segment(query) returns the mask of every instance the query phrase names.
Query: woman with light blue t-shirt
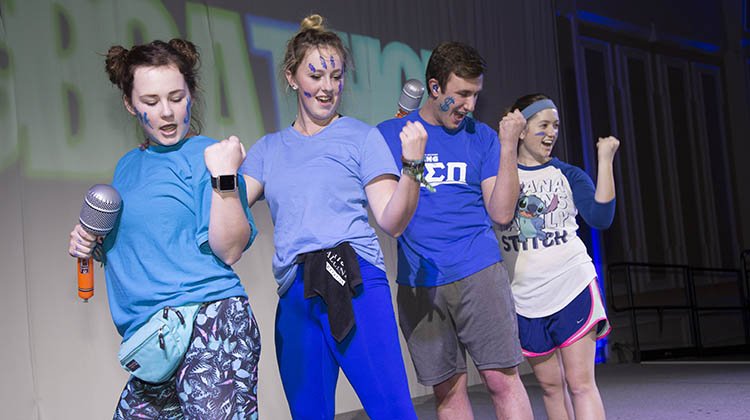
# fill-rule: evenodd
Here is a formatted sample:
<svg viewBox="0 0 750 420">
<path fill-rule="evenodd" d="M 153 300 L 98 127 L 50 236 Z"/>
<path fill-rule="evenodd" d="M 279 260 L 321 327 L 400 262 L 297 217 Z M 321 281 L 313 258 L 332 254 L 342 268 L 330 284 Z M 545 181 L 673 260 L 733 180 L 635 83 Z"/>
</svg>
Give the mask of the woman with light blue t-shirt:
<svg viewBox="0 0 750 420">
<path fill-rule="evenodd" d="M 255 225 L 245 201 L 244 182 L 236 174 L 245 153 L 237 139 L 218 141 L 199 135 L 200 123 L 192 108 L 197 102 L 199 52 L 191 42 L 175 38 L 170 42 L 155 41 L 127 49 L 121 46 L 111 46 L 106 57 L 106 70 L 112 83 L 120 90 L 126 110 L 138 123 L 147 140 L 123 156 L 118 163 L 111 183 L 122 198 L 122 209 L 114 228 L 103 240 L 88 233 L 78 223 L 70 234 L 69 253 L 73 258 L 89 258 L 100 243 L 104 258 L 109 306 L 113 320 L 125 343 L 142 344 L 140 337 L 150 336 L 153 320 L 169 319 L 182 324 L 191 336 L 184 358 L 169 338 L 173 333 L 160 330 L 160 347 L 180 361 L 174 373 L 164 381 L 144 372 L 150 369 L 143 359 L 124 365 L 132 374 L 121 395 L 114 414 L 115 419 L 160 418 L 216 419 L 221 418 L 257 419 L 257 369 L 260 353 L 259 330 L 240 279 L 231 267 L 256 237 Z M 165 364 L 158 361 L 150 371 L 158 370 Z"/>
<path fill-rule="evenodd" d="M 338 113 L 346 75 L 351 69 L 349 54 L 337 34 L 324 28 L 320 15 L 311 15 L 303 20 L 299 31 L 288 43 L 282 68 L 286 82 L 297 98 L 297 115 L 291 126 L 260 138 L 249 151 L 240 171 L 246 178 L 250 206 L 263 196 L 267 200 L 274 224 L 275 251 L 273 269 L 280 297 L 276 317 L 276 351 L 283 385 L 293 418 L 333 418 L 336 383 L 340 368 L 345 373 L 370 417 L 374 419 L 416 419 L 410 397 L 383 258 L 375 232 L 368 222 L 368 207 L 381 229 L 394 238 L 402 233 L 414 212 L 419 194 L 419 180 L 424 168 L 423 157 L 427 134 L 419 123 L 407 125 L 401 133 L 406 176 L 400 177 L 386 143 L 376 128 Z"/>
</svg>

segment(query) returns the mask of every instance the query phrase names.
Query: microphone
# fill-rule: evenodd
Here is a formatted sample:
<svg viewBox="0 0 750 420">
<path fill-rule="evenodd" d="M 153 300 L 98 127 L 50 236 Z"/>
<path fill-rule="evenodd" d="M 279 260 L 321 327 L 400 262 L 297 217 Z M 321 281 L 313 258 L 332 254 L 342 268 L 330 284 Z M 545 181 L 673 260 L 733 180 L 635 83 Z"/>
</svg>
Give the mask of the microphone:
<svg viewBox="0 0 750 420">
<path fill-rule="evenodd" d="M 83 202 L 79 218 L 79 222 L 85 231 L 96 236 L 105 236 L 114 228 L 121 206 L 121 198 L 119 194 L 112 186 L 104 184 L 96 184 L 89 189 Z M 85 303 L 94 295 L 94 273 L 91 258 L 78 258 L 78 295 Z"/>
<path fill-rule="evenodd" d="M 423 83 L 416 79 L 409 79 L 403 86 L 398 103 L 398 111 L 395 118 L 401 118 L 414 110 L 418 109 L 424 95 L 425 88 Z"/>
</svg>

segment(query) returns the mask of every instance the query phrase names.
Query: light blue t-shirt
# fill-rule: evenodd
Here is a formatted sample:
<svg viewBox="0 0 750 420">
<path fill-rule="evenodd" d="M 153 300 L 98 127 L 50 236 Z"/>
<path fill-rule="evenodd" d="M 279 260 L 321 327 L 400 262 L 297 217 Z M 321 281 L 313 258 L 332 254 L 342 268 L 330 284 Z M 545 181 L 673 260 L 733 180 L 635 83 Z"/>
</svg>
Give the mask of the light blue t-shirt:
<svg viewBox="0 0 750 420">
<path fill-rule="evenodd" d="M 467 117 L 456 130 L 449 130 L 444 127 L 429 124 L 420 117 L 417 110 L 402 118 L 385 121 L 378 126 L 400 168 L 402 154 L 399 133 L 407 121 L 419 121 L 426 129 L 428 136 L 425 152 L 426 180 L 435 187 L 436 191 L 432 193 L 422 186 L 417 210 L 408 226 L 398 240 L 398 283 L 414 287 L 430 287 L 451 283 L 475 273 L 501 260 L 497 239 L 484 203 L 481 186 L 483 180 L 497 175 L 499 162 L 500 145 L 497 133 L 487 125 Z"/>
<path fill-rule="evenodd" d="M 298 254 L 334 247 L 345 241 L 349 242 L 358 255 L 385 271 L 382 253 L 374 230 L 368 222 L 367 201 L 364 187 L 375 178 L 384 174 L 398 175 L 397 170 L 386 144 L 377 129 L 353 118 L 341 117 L 313 136 L 304 136 L 292 127 L 265 136 L 258 140 L 249 151 L 239 172 L 257 180 L 263 187 L 274 224 L 275 253 L 273 259 L 273 271 L 279 286 L 278 293 L 282 296 L 294 280 L 297 265 L 295 261 Z"/>
<path fill-rule="evenodd" d="M 207 302 L 235 296 L 247 296 L 239 279 L 232 269 L 212 253 L 208 243 L 208 229 L 212 191 L 209 174 L 204 161 L 204 149 L 216 141 L 207 137 L 197 136 L 185 140 L 174 146 L 151 146 L 144 150 L 135 149 L 123 156 L 117 164 L 112 184 L 122 197 L 122 210 L 116 226 L 105 239 L 106 262 L 105 269 L 110 309 L 115 324 L 123 339 L 129 338 L 151 315 L 165 306 L 177 306 L 195 302 Z M 256 233 L 255 225 L 247 204 L 245 184 L 241 180 L 239 193 L 252 234 L 247 246 L 254 240 Z"/>
</svg>

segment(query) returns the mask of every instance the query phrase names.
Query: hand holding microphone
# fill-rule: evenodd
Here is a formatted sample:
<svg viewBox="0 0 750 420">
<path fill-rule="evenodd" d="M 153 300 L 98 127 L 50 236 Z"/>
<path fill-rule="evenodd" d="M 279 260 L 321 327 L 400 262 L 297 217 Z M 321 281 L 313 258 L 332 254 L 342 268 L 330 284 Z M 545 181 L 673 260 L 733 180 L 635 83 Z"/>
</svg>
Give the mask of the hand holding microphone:
<svg viewBox="0 0 750 420">
<path fill-rule="evenodd" d="M 416 79 L 410 79 L 404 84 L 398 103 L 398 111 L 395 118 L 401 118 L 414 110 L 418 109 L 424 94 L 425 88 L 423 83 Z"/>
<path fill-rule="evenodd" d="M 87 193 L 83 202 L 78 223 L 70 234 L 69 254 L 78 259 L 78 296 L 86 302 L 94 295 L 94 285 L 93 266 L 91 257 L 99 240 L 109 233 L 114 228 L 121 206 L 121 198 L 119 194 L 113 187 L 103 184 L 98 184 L 91 187 Z"/>
</svg>

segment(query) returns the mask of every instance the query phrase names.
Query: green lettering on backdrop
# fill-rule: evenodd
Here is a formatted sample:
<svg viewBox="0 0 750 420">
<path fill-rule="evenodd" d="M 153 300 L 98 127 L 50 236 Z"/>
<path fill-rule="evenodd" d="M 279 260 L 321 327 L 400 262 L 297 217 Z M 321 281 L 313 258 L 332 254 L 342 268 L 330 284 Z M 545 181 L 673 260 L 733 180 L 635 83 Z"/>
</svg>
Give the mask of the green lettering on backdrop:
<svg viewBox="0 0 750 420">
<path fill-rule="evenodd" d="M 51 2 L 0 0 L 3 16 L 0 43 L 0 120 L 3 135 L 0 141 L 0 168 L 12 164 L 21 154 L 26 175 L 49 178 L 107 178 L 121 155 L 137 143 L 139 132 L 133 118 L 123 111 L 120 93 L 109 82 L 103 68 L 103 55 L 112 44 L 130 45 L 154 39 L 167 40 L 180 35 L 177 25 L 161 0 L 106 1 L 66 0 Z M 287 41 L 297 29 L 297 24 L 237 13 L 195 2 L 186 2 L 186 36 L 200 46 L 203 58 L 202 77 L 205 92 L 204 127 L 206 135 L 220 138 L 236 133 L 248 146 L 266 131 L 262 124 L 261 105 L 274 112 L 281 127 L 293 120 L 296 112 L 296 98 L 287 92 L 277 78 Z M 356 73 L 348 74 L 342 112 L 374 124 L 393 115 L 403 79 L 422 78 L 429 51 L 415 51 L 403 43 L 393 41 L 382 48 L 378 39 L 361 35 L 340 33 L 354 55 Z M 256 80 L 248 55 L 248 46 L 254 56 L 266 55 L 272 67 L 269 80 Z M 246 18 L 247 44 L 243 31 L 242 18 Z M 257 83 L 264 84 L 263 94 L 259 94 Z"/>
<path fill-rule="evenodd" d="M 280 66 L 283 60 L 287 41 L 297 31 L 297 25 L 289 23 L 248 15 L 246 19 L 248 31 L 249 46 L 253 53 L 267 56 L 271 66 L 270 78 L 269 82 L 272 86 L 271 92 L 273 97 L 264 102 L 269 106 L 271 102 L 275 104 L 278 128 L 285 127 L 293 121 L 296 115 L 296 101 L 294 96 L 288 93 L 287 84 L 279 79 L 280 75 Z"/>
<path fill-rule="evenodd" d="M 54 3 L 18 1 L 13 8 L 5 9 L 8 39 L 15 66 L 16 106 L 19 132 L 29 134 L 23 148 L 24 168 L 27 175 L 53 178 L 62 176 L 73 178 L 109 177 L 118 158 L 137 143 L 135 126 L 123 111 L 119 93 L 111 85 L 103 68 L 103 55 L 111 44 L 118 43 L 128 46 L 134 37 L 124 29 L 134 23 L 153 32 L 143 35 L 147 37 L 169 37 L 177 34 L 176 26 L 160 1 L 107 2 L 80 0 L 68 0 Z"/>
<path fill-rule="evenodd" d="M 421 58 L 416 54 L 412 48 L 400 42 L 391 42 L 383 49 L 381 61 L 385 64 L 380 79 L 389 84 L 380 88 L 374 88 L 375 92 L 384 91 L 388 87 L 387 97 L 383 100 L 391 104 L 391 109 L 389 109 L 389 115 L 395 114 L 397 110 L 397 102 L 401 92 L 403 75 L 403 81 L 414 78 L 424 82 L 424 73 L 431 51 L 426 50 L 422 50 L 422 56 L 428 59 Z M 395 91 L 391 83 L 396 82 Z"/>
<path fill-rule="evenodd" d="M 402 85 L 402 74 L 405 81 L 411 78 L 424 79 L 424 71 L 426 64 L 410 47 L 400 42 L 390 42 L 381 52 L 380 41 L 373 37 L 351 34 L 350 39 L 350 47 L 356 68 L 356 75 L 353 79 L 350 74 L 346 82 L 352 93 L 350 97 L 344 100 L 345 108 L 350 114 L 372 124 L 376 124 L 393 116 L 397 111 L 397 104 Z"/>
<path fill-rule="evenodd" d="M 202 61 L 201 74 L 203 83 L 205 104 L 203 123 L 205 134 L 220 140 L 230 135 L 238 135 L 246 146 L 250 146 L 265 133 L 255 82 L 249 60 L 241 18 L 237 13 L 199 4 L 187 3 L 187 27 L 188 37 L 200 47 Z"/>
</svg>

